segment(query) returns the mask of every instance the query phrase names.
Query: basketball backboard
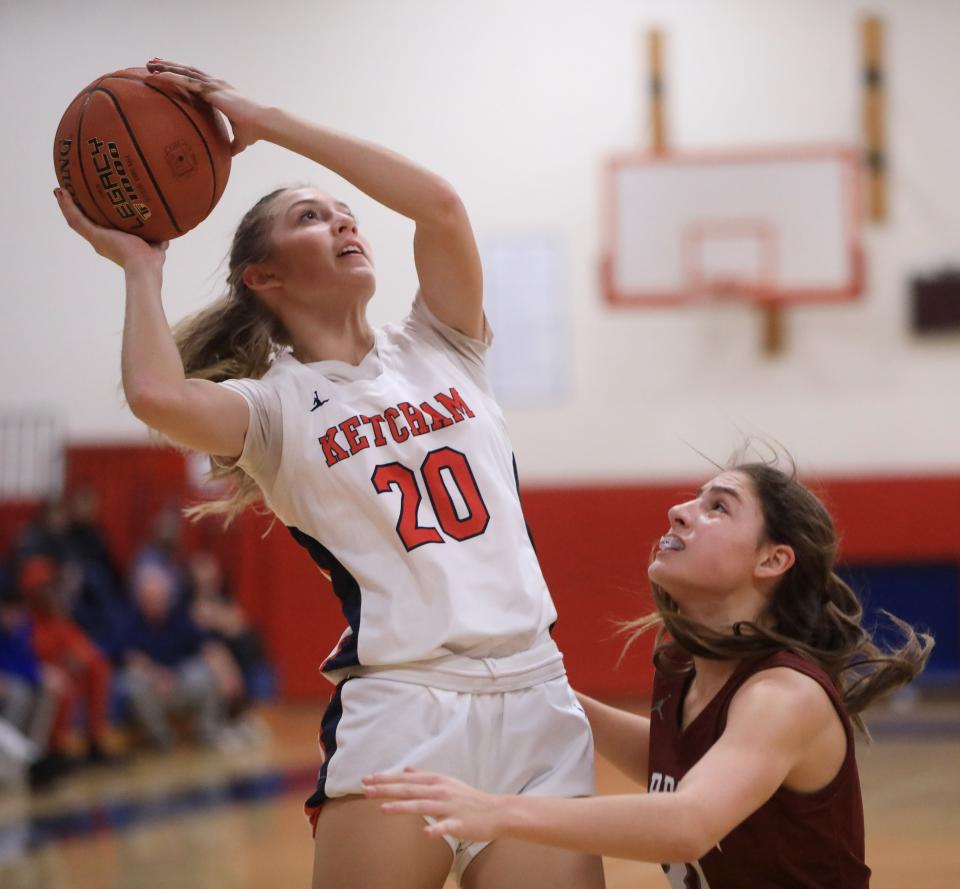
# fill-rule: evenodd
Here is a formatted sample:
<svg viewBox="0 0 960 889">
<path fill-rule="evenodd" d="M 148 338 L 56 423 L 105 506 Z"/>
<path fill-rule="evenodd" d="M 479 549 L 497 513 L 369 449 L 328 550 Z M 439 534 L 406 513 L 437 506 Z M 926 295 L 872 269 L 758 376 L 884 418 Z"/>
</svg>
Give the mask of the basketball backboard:
<svg viewBox="0 0 960 889">
<path fill-rule="evenodd" d="M 851 148 L 814 146 L 747 150 L 626 154 L 613 157 L 606 166 L 604 187 L 605 225 L 602 269 L 605 299 L 617 306 L 672 305 L 725 295 L 765 303 L 819 302 L 855 299 L 863 286 L 858 156 Z"/>
</svg>

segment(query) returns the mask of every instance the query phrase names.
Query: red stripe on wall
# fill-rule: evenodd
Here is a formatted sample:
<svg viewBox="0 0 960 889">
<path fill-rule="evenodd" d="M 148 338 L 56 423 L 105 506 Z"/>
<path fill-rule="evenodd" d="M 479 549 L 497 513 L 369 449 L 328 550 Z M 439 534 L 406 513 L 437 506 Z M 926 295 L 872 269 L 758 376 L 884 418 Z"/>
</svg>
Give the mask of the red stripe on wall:
<svg viewBox="0 0 960 889">
<path fill-rule="evenodd" d="M 560 615 L 554 634 L 565 654 L 568 672 L 575 687 L 596 693 L 645 692 L 650 684 L 649 639 L 638 646 L 617 666 L 625 639 L 617 634 L 618 622 L 646 613 L 650 607 L 644 578 L 650 547 L 666 529 L 666 509 L 703 483 L 699 479 L 658 484 L 597 485 L 569 487 L 523 487 L 524 508 L 543 568 Z M 186 528 L 185 548 L 208 547 L 221 557 L 234 591 L 262 633 L 280 674 L 281 693 L 290 697 L 327 697 L 333 689 L 319 674 L 319 665 L 336 643 L 345 624 L 329 583 L 279 523 L 264 537 L 270 519 L 248 513 L 223 535 L 213 519 Z M 960 474 L 916 477 L 827 478 L 814 484 L 833 514 L 842 538 L 842 558 L 860 563 L 960 560 Z M 162 447 L 70 447 L 68 452 L 68 486 L 91 482 L 101 494 L 103 523 L 121 563 L 127 564 L 148 532 L 153 515 L 164 505 L 191 501 L 182 454 Z M 0 543 L 6 548 L 37 504 L 0 504 Z"/>
</svg>

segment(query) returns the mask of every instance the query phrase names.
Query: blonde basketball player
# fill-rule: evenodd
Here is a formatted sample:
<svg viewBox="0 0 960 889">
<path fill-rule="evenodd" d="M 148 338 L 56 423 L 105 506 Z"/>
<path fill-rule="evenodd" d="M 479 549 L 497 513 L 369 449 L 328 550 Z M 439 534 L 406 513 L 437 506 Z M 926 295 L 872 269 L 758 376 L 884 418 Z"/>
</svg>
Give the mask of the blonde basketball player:
<svg viewBox="0 0 960 889">
<path fill-rule="evenodd" d="M 263 198 L 240 222 L 231 251 L 228 296 L 170 333 L 160 298 L 165 248 L 90 223 L 59 190 L 57 198 L 69 225 L 126 273 L 126 309 L 122 354 L 123 389 L 133 412 L 145 423 L 186 447 L 213 455 L 221 473 L 240 480 L 235 498 L 218 506 L 231 511 L 260 495 L 331 579 L 349 626 L 322 667 L 337 687 L 321 725 L 326 757 L 307 810 L 315 826 L 314 889 L 439 889 L 450 871 L 469 889 L 504 887 L 592 889 L 604 885 L 600 861 L 594 856 L 503 840 L 490 844 L 426 836 L 421 817 L 388 818 L 363 793 L 362 776 L 412 767 L 444 771 L 495 793 L 577 797 L 593 793 L 592 740 L 589 726 L 567 683 L 560 654 L 548 633 L 556 614 L 525 527 L 504 419 L 491 394 L 483 359 L 491 338 L 483 315 L 481 268 L 468 216 L 455 191 L 444 180 L 390 151 L 252 102 L 225 83 L 187 66 L 155 60 L 147 66 L 165 86 L 201 97 L 230 118 L 237 152 L 262 139 L 310 158 L 415 223 L 413 251 L 420 286 L 410 314 L 400 323 L 372 329 L 364 313 L 375 288 L 373 253 L 349 206 L 313 187 L 281 189 Z"/>
</svg>

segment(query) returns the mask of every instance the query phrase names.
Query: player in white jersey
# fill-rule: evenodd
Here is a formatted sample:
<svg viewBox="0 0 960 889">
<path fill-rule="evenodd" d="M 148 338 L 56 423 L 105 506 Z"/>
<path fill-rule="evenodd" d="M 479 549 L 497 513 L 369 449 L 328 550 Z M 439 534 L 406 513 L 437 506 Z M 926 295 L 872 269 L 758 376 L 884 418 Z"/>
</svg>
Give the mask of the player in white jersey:
<svg viewBox="0 0 960 889">
<path fill-rule="evenodd" d="M 215 456 L 219 473 L 242 478 L 242 488 L 227 506 L 238 509 L 255 489 L 331 579 L 349 626 L 322 666 L 337 688 L 321 724 L 325 760 L 307 810 L 315 827 L 314 889 L 440 889 L 449 871 L 468 889 L 506 886 L 591 888 L 604 886 L 599 858 L 504 840 L 489 845 L 428 837 L 421 818 L 387 819 L 363 793 L 363 776 L 408 767 L 445 771 L 497 793 L 584 797 L 593 793 L 593 749 L 589 726 L 566 681 L 561 656 L 548 632 L 556 616 L 523 518 L 511 448 L 483 366 L 490 335 L 482 311 L 482 273 L 469 219 L 456 193 L 444 180 L 387 150 L 249 101 L 225 83 L 186 66 L 154 60 L 148 66 L 167 86 L 200 96 L 230 118 L 237 151 L 264 139 L 314 160 L 416 224 L 414 250 L 420 290 L 405 321 L 372 330 L 364 312 L 376 285 L 370 249 L 347 205 L 313 188 L 280 189 L 249 210 L 233 238 L 228 296 L 170 333 L 159 298 L 164 249 L 89 222 L 59 189 L 57 197 L 70 226 L 126 271 L 127 297 L 122 366 L 125 395 L 135 415 L 176 442 Z"/>
</svg>

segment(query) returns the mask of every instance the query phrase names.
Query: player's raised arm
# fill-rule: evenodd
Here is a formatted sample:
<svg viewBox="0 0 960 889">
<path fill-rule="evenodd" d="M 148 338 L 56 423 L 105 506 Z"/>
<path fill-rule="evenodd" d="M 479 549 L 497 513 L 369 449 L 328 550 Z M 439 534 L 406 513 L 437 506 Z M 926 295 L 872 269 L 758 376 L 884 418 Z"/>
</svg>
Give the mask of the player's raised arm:
<svg viewBox="0 0 960 889">
<path fill-rule="evenodd" d="M 122 377 L 124 392 L 133 413 L 145 423 L 177 443 L 196 450 L 230 457 L 239 455 L 242 449 L 248 421 L 248 408 L 242 396 L 208 381 L 186 379 L 182 362 L 166 319 L 161 299 L 162 272 L 167 244 L 152 245 L 136 236 L 94 224 L 76 206 L 67 192 L 57 188 L 55 195 L 65 218 L 71 228 L 87 240 L 98 254 L 122 267 L 126 282 L 126 304 L 122 350 Z"/>
<path fill-rule="evenodd" d="M 441 321 L 478 340 L 483 334 L 482 290 L 482 269 L 471 225 L 462 201 L 450 183 L 399 154 L 369 142 L 302 119 L 282 109 L 259 105 L 240 95 L 232 86 L 191 67 L 161 60 L 152 60 L 147 68 L 168 83 L 205 99 L 229 118 L 235 132 L 235 152 L 259 140 L 269 141 L 309 158 L 336 173 L 380 203 L 415 221 L 414 255 L 421 291 L 431 310 Z"/>
</svg>

